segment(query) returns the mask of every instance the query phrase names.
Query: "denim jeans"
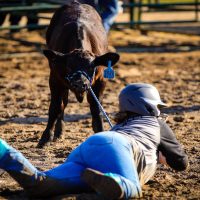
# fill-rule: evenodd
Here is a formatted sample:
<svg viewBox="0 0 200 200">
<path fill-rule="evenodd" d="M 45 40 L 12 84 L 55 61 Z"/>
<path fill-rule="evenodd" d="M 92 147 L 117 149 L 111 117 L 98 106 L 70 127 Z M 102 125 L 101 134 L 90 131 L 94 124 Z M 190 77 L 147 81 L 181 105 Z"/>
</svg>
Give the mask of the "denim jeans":
<svg viewBox="0 0 200 200">
<path fill-rule="evenodd" d="M 81 180 L 81 173 L 87 168 L 91 168 L 104 173 L 112 173 L 118 176 L 122 180 L 126 198 L 137 196 L 139 196 L 141 189 L 137 171 L 133 158 L 133 152 L 131 144 L 127 138 L 117 132 L 111 131 L 107 131 L 96 134 L 90 137 L 73 151 L 69 156 L 64 163 L 50 170 L 43 172 L 36 169 L 22 154 L 12 147 L 9 147 L 6 153 L 0 160 L 0 167 L 9 173 L 31 196 L 37 196 L 41 197 L 72 193 L 90 192 L 93 190 Z"/>
<path fill-rule="evenodd" d="M 118 1 L 116 0 L 103 0 L 98 2 L 101 2 L 99 3 L 101 8 L 102 8 L 102 12 L 100 13 L 104 27 L 107 33 L 108 33 L 111 27 L 114 22 L 114 20 L 117 15 L 119 11 L 118 5 Z"/>
<path fill-rule="evenodd" d="M 118 5 L 118 1 L 116 0 L 84 0 L 81 2 L 83 2 L 92 6 L 98 11 L 102 19 L 103 24 L 106 31 L 108 33 L 113 23 L 115 18 L 117 15 L 119 11 Z"/>
</svg>

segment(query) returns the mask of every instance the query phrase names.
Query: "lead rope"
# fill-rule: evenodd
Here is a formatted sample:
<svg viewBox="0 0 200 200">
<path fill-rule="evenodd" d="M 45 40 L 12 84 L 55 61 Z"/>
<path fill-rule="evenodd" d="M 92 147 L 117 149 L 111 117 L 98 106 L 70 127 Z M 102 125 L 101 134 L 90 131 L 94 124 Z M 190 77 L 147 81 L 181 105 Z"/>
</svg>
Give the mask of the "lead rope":
<svg viewBox="0 0 200 200">
<path fill-rule="evenodd" d="M 97 103 L 101 111 L 106 119 L 110 126 L 111 129 L 113 126 L 109 118 L 100 102 L 96 96 L 94 92 L 91 87 L 93 78 L 94 78 L 96 70 L 96 68 L 95 68 L 92 79 L 90 81 L 88 78 L 85 74 L 84 72 L 83 76 L 84 74 L 87 79 L 88 79 L 89 83 L 87 86 L 87 91 L 88 89 Z M 110 65 L 111 65 L 111 63 L 107 64 Z"/>
<path fill-rule="evenodd" d="M 90 85 L 89 84 L 88 89 L 94 98 L 98 105 L 103 114 L 108 122 L 111 128 L 113 127 L 113 126 L 109 118 L 101 104 L 93 91 Z"/>
<path fill-rule="evenodd" d="M 80 70 L 70 76 L 67 76 L 66 79 L 70 82 L 73 77 L 78 74 L 81 74 L 85 76 L 85 77 L 88 81 L 87 85 L 86 83 L 87 91 L 91 91 L 90 92 L 97 103 L 101 111 L 105 117 L 109 124 L 112 129 L 113 126 L 109 118 L 101 104 L 93 91 L 91 87 L 92 83 L 93 80 L 95 75 L 96 69 L 96 67 L 95 67 L 92 78 L 90 80 L 90 78 L 84 71 L 80 71 Z M 108 66 L 108 70 L 105 70 L 104 73 L 104 78 L 108 78 L 110 79 L 114 78 L 114 73 L 112 68 L 111 67 L 111 61 L 109 61 Z"/>
</svg>

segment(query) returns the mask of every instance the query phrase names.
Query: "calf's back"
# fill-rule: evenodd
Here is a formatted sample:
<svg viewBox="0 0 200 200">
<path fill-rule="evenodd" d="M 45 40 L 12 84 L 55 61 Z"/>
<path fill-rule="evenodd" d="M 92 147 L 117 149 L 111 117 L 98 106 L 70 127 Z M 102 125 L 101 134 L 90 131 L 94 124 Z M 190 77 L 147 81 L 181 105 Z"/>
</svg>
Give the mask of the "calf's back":
<svg viewBox="0 0 200 200">
<path fill-rule="evenodd" d="M 75 1 L 69 1 L 69 2 L 56 11 L 52 19 L 47 31 L 46 38 L 48 48 L 63 53 L 67 53 L 76 49 L 81 49 L 88 50 L 96 55 L 101 55 L 107 51 L 107 35 L 103 27 L 100 17 L 93 7 L 85 4 L 81 4 Z"/>
</svg>

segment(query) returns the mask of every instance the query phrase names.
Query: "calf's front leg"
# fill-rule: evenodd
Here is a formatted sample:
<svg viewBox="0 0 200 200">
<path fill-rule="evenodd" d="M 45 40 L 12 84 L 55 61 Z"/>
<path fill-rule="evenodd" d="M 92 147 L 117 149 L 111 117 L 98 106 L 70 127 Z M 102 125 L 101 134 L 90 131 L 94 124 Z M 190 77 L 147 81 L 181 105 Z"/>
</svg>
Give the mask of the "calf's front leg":
<svg viewBox="0 0 200 200">
<path fill-rule="evenodd" d="M 88 102 L 90 105 L 90 109 L 92 117 L 92 126 L 93 130 L 95 133 L 103 131 L 103 124 L 102 119 L 100 115 L 101 110 L 100 109 L 96 101 L 93 96 L 89 92 L 87 96 Z M 93 87 L 92 85 L 93 92 L 94 92 L 96 96 L 99 100 L 101 103 L 101 98 L 100 98 L 105 87 L 105 82 L 97 81 Z"/>
<path fill-rule="evenodd" d="M 69 90 L 67 89 L 64 93 L 62 97 L 61 113 L 59 115 L 56 123 L 55 126 L 54 138 L 53 141 L 55 141 L 61 137 L 63 133 L 64 129 L 64 111 L 68 103 L 68 96 Z"/>
<path fill-rule="evenodd" d="M 40 148 L 41 148 L 45 145 L 52 141 L 53 141 L 54 133 L 54 129 L 56 121 L 62 113 L 63 110 L 62 105 L 62 97 L 59 95 L 51 95 L 51 100 L 49 110 L 49 117 L 46 129 L 45 130 L 43 133 L 41 138 L 39 142 L 37 147 Z"/>
</svg>

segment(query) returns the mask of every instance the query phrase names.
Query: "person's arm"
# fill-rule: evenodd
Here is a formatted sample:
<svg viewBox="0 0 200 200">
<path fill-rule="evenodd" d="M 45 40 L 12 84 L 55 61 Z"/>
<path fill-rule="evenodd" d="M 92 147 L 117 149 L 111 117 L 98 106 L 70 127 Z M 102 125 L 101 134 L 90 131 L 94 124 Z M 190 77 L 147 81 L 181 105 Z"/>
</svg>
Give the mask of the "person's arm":
<svg viewBox="0 0 200 200">
<path fill-rule="evenodd" d="M 175 170 L 180 171 L 184 170 L 187 168 L 188 164 L 188 158 L 180 144 L 177 140 L 173 132 L 169 126 L 163 121 L 159 119 L 158 120 L 161 128 L 160 133 L 161 131 L 161 139 L 160 143 L 158 147 L 158 151 L 159 151 L 163 154 L 160 156 L 164 156 L 165 159 L 167 164 L 168 165 Z"/>
</svg>

